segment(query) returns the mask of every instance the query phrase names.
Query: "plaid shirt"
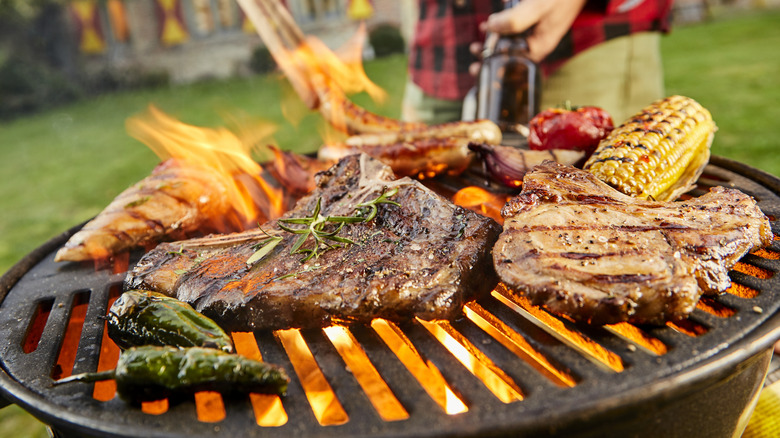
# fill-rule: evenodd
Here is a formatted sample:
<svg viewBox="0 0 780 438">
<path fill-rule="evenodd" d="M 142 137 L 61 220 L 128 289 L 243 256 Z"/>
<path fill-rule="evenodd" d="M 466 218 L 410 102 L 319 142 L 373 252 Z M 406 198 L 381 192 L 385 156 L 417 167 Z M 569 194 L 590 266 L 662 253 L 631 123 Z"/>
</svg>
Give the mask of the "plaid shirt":
<svg viewBox="0 0 780 438">
<path fill-rule="evenodd" d="M 484 40 L 484 34 L 478 30 L 478 23 L 485 21 L 488 15 L 503 8 L 503 0 L 419 0 L 419 18 L 410 52 L 409 67 L 411 78 L 426 94 L 442 99 L 461 100 L 474 84 L 475 79 L 468 72 L 468 66 L 477 60 L 468 50 L 471 42 Z M 540 65 L 547 76 L 574 55 L 609 39 L 644 31 L 668 31 L 672 0 L 590 0 L 556 48 Z"/>
</svg>

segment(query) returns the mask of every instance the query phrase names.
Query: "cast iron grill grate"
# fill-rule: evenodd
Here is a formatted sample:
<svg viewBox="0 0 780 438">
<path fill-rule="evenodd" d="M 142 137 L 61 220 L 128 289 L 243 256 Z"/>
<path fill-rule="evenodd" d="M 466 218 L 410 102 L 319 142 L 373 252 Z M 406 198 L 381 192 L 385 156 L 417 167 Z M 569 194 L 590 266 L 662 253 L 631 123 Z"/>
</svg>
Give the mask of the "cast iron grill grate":
<svg viewBox="0 0 780 438">
<path fill-rule="evenodd" d="M 551 434 L 587 424 L 587 418 L 614 417 L 652 397 L 673 398 L 670 391 L 691 387 L 766 350 L 776 338 L 780 320 L 777 272 L 780 268 L 780 245 L 777 241 L 766 249 L 745 256 L 730 274 L 734 285 L 724 296 L 703 299 L 689 320 L 663 327 L 640 327 L 627 324 L 599 327 L 576 324 L 533 306 L 500 286 L 489 296 L 464 308 L 462 318 L 451 322 L 431 323 L 417 321 L 400 327 L 380 320 L 368 326 L 233 334 L 239 351 L 284 366 L 293 378 L 286 397 L 254 395 L 230 400 L 209 392 L 173 405 L 163 401 L 132 408 L 114 396 L 113 382 L 51 386 L 53 378 L 113 367 L 118 352 L 105 335 L 103 318 L 111 301 L 120 294 L 125 272 L 141 254 L 97 268 L 91 264 L 54 264 L 53 254 L 68 238 L 67 232 L 30 254 L 2 278 L 0 316 L 0 362 L 5 372 L 0 375 L 3 394 L 64 434 L 95 436 L 173 436 L 180 437 L 241 436 L 466 436 L 510 433 Z M 702 194 L 713 185 L 733 186 L 755 197 L 772 222 L 773 233 L 780 234 L 780 180 L 729 160 L 714 158 L 692 195 Z M 733 430 L 732 418 L 710 418 L 712 426 Z M 755 394 L 747 387 L 743 399 Z M 621 433 L 618 424 L 610 430 Z M 671 425 L 657 425 L 659 431 Z"/>
</svg>

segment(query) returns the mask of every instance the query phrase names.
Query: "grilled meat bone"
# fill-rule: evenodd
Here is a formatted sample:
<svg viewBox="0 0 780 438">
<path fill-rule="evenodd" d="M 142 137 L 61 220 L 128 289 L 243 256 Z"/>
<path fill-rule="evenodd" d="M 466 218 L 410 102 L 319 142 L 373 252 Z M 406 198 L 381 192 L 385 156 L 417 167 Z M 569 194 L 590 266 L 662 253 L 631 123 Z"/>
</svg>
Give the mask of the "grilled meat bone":
<svg viewBox="0 0 780 438">
<path fill-rule="evenodd" d="M 730 284 L 728 271 L 746 252 L 768 245 L 773 238 L 768 218 L 762 213 L 752 198 L 734 189 L 716 187 L 703 196 L 682 202 L 656 202 L 629 197 L 611 188 L 588 172 L 546 161 L 525 176 L 522 193 L 509 201 L 502 211 L 505 220 L 504 229 L 494 249 L 494 265 L 501 279 L 519 293 L 527 295 L 534 303 L 579 320 L 602 324 L 626 321 L 638 323 L 657 323 L 684 318 L 692 312 L 701 295 L 723 292 Z"/>
<path fill-rule="evenodd" d="M 353 155 L 339 161 L 333 168 L 317 175 L 317 188 L 281 218 L 301 218 L 310 216 L 319 202 L 322 216 L 352 216 L 357 205 L 398 189 L 391 199 L 399 204 L 380 204 L 375 218 L 369 221 L 346 224 L 337 236 L 352 240 L 355 244 L 320 252 L 319 257 L 303 262 L 303 255 L 290 253 L 299 236 L 282 230 L 275 220 L 262 225 L 261 229 L 223 236 L 217 236 L 163 244 L 145 255 L 127 276 L 126 287 L 156 290 L 187 302 L 228 330 L 246 330 L 324 327 L 336 321 L 368 322 L 376 316 L 400 322 L 416 316 L 425 319 L 449 319 L 456 316 L 465 302 L 490 291 L 497 282 L 489 251 L 500 232 L 500 226 L 494 221 L 457 206 L 409 178 L 395 179 L 389 167 L 366 155 Z M 269 237 L 282 237 L 275 247 L 259 261 L 247 262 Z M 311 247 L 310 237 L 304 247 Z"/>
</svg>

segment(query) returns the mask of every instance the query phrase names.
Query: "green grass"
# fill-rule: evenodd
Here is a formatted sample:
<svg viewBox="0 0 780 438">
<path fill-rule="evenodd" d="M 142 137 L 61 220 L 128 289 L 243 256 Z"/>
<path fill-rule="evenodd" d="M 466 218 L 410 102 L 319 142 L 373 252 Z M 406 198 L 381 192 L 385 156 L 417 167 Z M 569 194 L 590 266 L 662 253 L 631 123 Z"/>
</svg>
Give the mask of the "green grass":
<svg viewBox="0 0 780 438">
<path fill-rule="evenodd" d="M 683 94 L 694 98 L 710 110 L 719 128 L 712 146 L 712 153 L 736 159 L 780 177 L 780 123 L 780 55 L 780 11 L 774 10 L 740 16 L 728 19 L 724 18 L 705 24 L 675 29 L 669 37 L 663 39 L 662 45 L 668 94 Z"/>
<path fill-rule="evenodd" d="M 146 147 L 126 135 L 124 125 L 126 118 L 143 111 L 150 102 L 183 122 L 201 126 L 220 126 L 225 124 L 225 115 L 240 115 L 274 122 L 280 127 L 274 138 L 282 148 L 305 152 L 314 151 L 319 144 L 321 121 L 318 115 L 308 115 L 294 125 L 285 120 L 279 103 L 286 94 L 276 77 L 253 77 L 164 89 L 108 95 L 0 125 L 0 173 L 3 177 L 0 194 L 0 273 L 5 271 L 24 255 L 59 233 L 95 215 L 120 191 L 148 174 L 158 160 Z M 712 153 L 742 161 L 775 175 L 780 175 L 780 154 L 776 153 L 780 131 L 780 57 L 775 55 L 780 44 L 780 11 L 763 11 L 675 29 L 662 43 L 668 94 L 678 93 L 693 97 L 712 111 L 719 127 Z M 398 117 L 407 61 L 402 57 L 392 57 L 366 63 L 368 76 L 389 92 L 385 106 L 374 105 L 364 94 L 353 98 L 358 104 L 392 117 Z M 26 438 L 46 436 L 42 426 L 14 406 L 0 410 L 0 435 Z"/>
</svg>

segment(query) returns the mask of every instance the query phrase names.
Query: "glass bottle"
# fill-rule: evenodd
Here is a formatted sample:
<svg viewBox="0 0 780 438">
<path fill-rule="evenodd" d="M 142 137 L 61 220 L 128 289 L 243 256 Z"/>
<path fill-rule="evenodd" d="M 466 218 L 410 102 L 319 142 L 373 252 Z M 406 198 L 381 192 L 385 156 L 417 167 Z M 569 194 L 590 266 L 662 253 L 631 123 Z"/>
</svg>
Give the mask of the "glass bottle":
<svg viewBox="0 0 780 438">
<path fill-rule="evenodd" d="M 514 35 L 503 35 L 489 34 L 486 38 L 481 68 L 478 81 L 476 118 L 492 120 L 498 124 L 502 131 L 518 132 L 524 130 L 517 125 L 526 126 L 532 117 L 539 112 L 541 76 L 537 64 L 528 58 L 528 47 L 525 33 Z M 504 8 L 511 8 L 519 1 L 509 1 Z"/>
</svg>

